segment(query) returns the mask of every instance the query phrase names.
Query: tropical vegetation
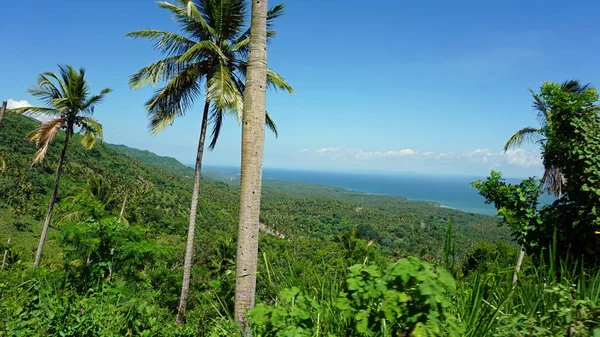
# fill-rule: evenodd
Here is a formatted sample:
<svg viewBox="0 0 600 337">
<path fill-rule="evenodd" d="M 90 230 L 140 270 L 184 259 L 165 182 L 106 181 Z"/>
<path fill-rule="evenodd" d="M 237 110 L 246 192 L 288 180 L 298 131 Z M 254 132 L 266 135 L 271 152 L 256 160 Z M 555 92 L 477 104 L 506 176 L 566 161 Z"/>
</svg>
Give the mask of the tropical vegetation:
<svg viewBox="0 0 600 337">
<path fill-rule="evenodd" d="M 82 133 L 81 143 L 90 150 L 98 139 L 102 140 L 103 136 L 102 125 L 91 117 L 94 113 L 95 106 L 99 104 L 112 89 L 106 88 L 95 95 L 90 94 L 89 84 L 85 77 L 85 70 L 82 68 L 78 70 L 68 65 L 61 65 L 59 75 L 52 72 L 45 72 L 39 75 L 37 86 L 29 89 L 31 95 L 40 99 L 46 106 L 33 106 L 14 109 L 10 112 L 48 117 L 48 119 L 30 133 L 26 138 L 28 142 L 34 143 L 38 149 L 33 158 L 32 165 L 41 162 L 44 158 L 50 144 L 60 130 L 64 130 L 65 136 L 61 153 L 58 160 L 53 187 L 46 216 L 44 221 L 34 264 L 35 268 L 39 266 L 47 234 L 56 200 L 63 167 L 66 157 L 70 139 L 75 131 Z"/>
<path fill-rule="evenodd" d="M 155 42 L 155 47 L 167 57 L 141 69 L 130 77 L 129 85 L 134 89 L 166 82 L 146 103 L 150 122 L 149 127 L 152 133 L 156 134 L 174 122 L 175 118 L 181 116 L 191 109 L 196 99 L 204 91 L 204 105 L 201 122 L 201 128 L 195 164 L 194 183 L 188 227 L 188 239 L 185 259 L 181 298 L 177 322 L 182 323 L 187 304 L 199 194 L 200 179 L 204 147 L 208 124 L 212 123 L 211 141 L 208 148 L 214 149 L 220 134 L 226 114 L 232 114 L 241 122 L 249 51 L 250 29 L 245 25 L 246 1 L 238 0 L 202 1 L 197 4 L 188 0 L 180 0 L 175 4 L 163 1 L 157 4 L 171 13 L 181 28 L 181 34 L 149 29 L 132 32 L 126 35 L 135 38 L 144 38 Z M 268 69 L 269 85 L 292 92 L 291 86 L 279 75 Z M 266 19 L 272 25 L 274 19 L 283 14 L 283 6 L 279 5 L 270 10 Z M 264 108 L 262 114 L 266 114 L 266 125 L 277 135 L 277 127 Z M 269 33 L 272 37 L 276 33 L 270 29 Z"/>
<path fill-rule="evenodd" d="M 148 30 L 131 33 L 134 37 L 150 38 L 166 58 L 137 72 L 131 79 L 132 86 L 164 85 L 147 103 L 151 131 L 158 132 L 189 110 L 204 90 L 204 106 L 197 160 L 193 169 L 175 160 L 125 146 L 102 143 L 102 126 L 91 116 L 110 88 L 92 96 L 83 70 L 59 65 L 59 73 L 41 73 L 38 85 L 30 90 L 45 106 L 14 109 L 3 115 L 0 144 L 3 162 L 0 182 L 0 336 L 382 336 L 600 336 L 600 158 L 599 94 L 590 84 L 545 82 L 533 95 L 535 108 L 542 114 L 541 128 L 524 128 L 509 140 L 506 150 L 529 139 L 538 139 L 546 174 L 510 184 L 499 171 L 472 183 L 485 201 L 498 209 L 495 217 L 464 212 L 398 197 L 374 195 L 315 185 L 261 179 L 265 127 L 270 122 L 265 108 L 267 84 L 292 91 L 280 76 L 266 68 L 266 44 L 273 35 L 271 21 L 282 14 L 282 5 L 268 10 L 266 1 L 252 2 L 250 28 L 245 23 L 247 2 L 232 0 L 181 0 L 176 4 L 158 3 L 175 15 L 182 34 Z M 242 123 L 241 179 L 223 181 L 201 174 L 202 155 L 208 122 L 213 124 L 211 147 L 215 146 L 225 114 L 234 114 Z M 548 205 L 539 201 L 543 192 L 555 193 L 556 199 Z"/>
</svg>

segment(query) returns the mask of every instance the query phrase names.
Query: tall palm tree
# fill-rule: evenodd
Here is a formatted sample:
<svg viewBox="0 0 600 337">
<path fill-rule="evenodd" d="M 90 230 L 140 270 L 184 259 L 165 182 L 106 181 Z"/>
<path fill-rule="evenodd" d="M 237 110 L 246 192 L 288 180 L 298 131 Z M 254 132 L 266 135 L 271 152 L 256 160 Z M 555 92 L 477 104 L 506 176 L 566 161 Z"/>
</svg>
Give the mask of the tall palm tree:
<svg viewBox="0 0 600 337">
<path fill-rule="evenodd" d="M 43 249 L 58 191 L 62 170 L 71 136 L 77 131 L 82 134 L 82 143 L 88 150 L 93 147 L 97 139 L 103 140 L 102 126 L 92 118 L 95 106 L 100 103 L 112 89 L 106 88 L 96 95 L 90 95 L 89 86 L 85 78 L 85 70 L 82 68 L 78 70 L 68 65 L 59 65 L 59 75 L 53 72 L 40 73 L 37 87 L 29 89 L 30 94 L 41 99 L 45 106 L 41 107 L 25 107 L 10 110 L 13 112 L 32 115 L 44 115 L 52 118 L 48 121 L 44 122 L 27 136 L 27 141 L 35 143 L 39 150 L 34 154 L 33 165 L 42 161 L 48 149 L 49 145 L 61 129 L 65 131 L 65 137 L 57 166 L 53 188 L 36 255 L 34 267 L 38 267 L 40 263 Z"/>
<path fill-rule="evenodd" d="M 540 124 L 540 128 L 532 127 L 526 127 L 518 131 L 510 137 L 504 147 L 504 153 L 512 148 L 520 147 L 525 143 L 533 143 L 543 145 L 545 141 L 544 127 L 551 118 L 553 113 L 552 109 L 544 99 L 544 98 L 530 89 L 529 90 L 533 98 L 532 106 L 537 113 L 538 120 Z M 542 182 L 548 192 L 558 196 L 562 195 L 562 189 L 564 182 L 563 176 L 559 168 L 550 166 L 545 166 Z M 563 91 L 573 93 L 583 93 L 589 88 L 589 84 L 582 85 L 577 80 L 570 80 L 562 83 L 561 88 Z"/>
<path fill-rule="evenodd" d="M 146 104 L 151 132 L 156 134 L 188 111 L 204 89 L 204 106 L 195 165 L 194 184 L 191 202 L 181 295 L 176 323 L 183 323 L 188 296 L 192 262 L 202 160 L 208 123 L 212 123 L 211 141 L 208 149 L 214 149 L 226 114 L 234 115 L 241 122 L 249 43 L 249 30 L 246 26 L 246 0 L 177 0 L 176 4 L 163 1 L 157 4 L 172 13 L 181 28 L 181 33 L 177 34 L 165 31 L 148 29 L 129 33 L 129 37 L 149 39 L 155 43 L 155 48 L 165 54 L 165 58 L 141 69 L 130 78 L 130 86 L 134 89 L 167 81 L 165 85 L 154 94 Z M 268 70 L 269 86 L 275 88 L 292 92 L 292 89 L 283 78 L 272 70 Z M 279 5 L 269 11 L 269 27 L 274 19 L 283 14 L 283 6 Z M 263 109 L 267 125 L 277 136 L 277 130 L 273 121 Z M 270 31 L 269 35 L 274 36 L 274 32 Z"/>
<path fill-rule="evenodd" d="M 245 93 L 242 129 L 242 138 L 240 200 L 238 238 L 236 265 L 236 280 L 234 314 L 235 319 L 243 329 L 246 335 L 251 335 L 246 316 L 246 312 L 254 306 L 256 289 L 256 277 L 258 253 L 259 225 L 262 175 L 262 164 L 264 149 L 264 139 L 266 96 L 267 79 L 268 75 L 267 63 L 268 9 L 267 0 L 261 1 L 252 1 L 252 5 L 248 67 L 246 82 L 247 89 Z"/>
</svg>

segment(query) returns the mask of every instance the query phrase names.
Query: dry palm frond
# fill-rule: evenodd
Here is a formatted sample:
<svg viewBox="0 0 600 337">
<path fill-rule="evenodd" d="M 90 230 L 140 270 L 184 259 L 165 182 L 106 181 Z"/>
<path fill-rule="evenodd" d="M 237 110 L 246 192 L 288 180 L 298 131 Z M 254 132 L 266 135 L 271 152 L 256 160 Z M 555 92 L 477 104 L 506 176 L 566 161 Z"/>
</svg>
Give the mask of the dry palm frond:
<svg viewBox="0 0 600 337">
<path fill-rule="evenodd" d="M 33 142 L 39 150 L 35 153 L 34 158 L 32 165 L 41 162 L 45 156 L 47 152 L 49 144 L 54 138 L 57 134 L 60 129 L 64 126 L 65 122 L 65 118 L 57 118 L 45 123 L 44 123 L 39 127 L 34 130 L 27 136 L 26 140 L 29 142 Z"/>
</svg>

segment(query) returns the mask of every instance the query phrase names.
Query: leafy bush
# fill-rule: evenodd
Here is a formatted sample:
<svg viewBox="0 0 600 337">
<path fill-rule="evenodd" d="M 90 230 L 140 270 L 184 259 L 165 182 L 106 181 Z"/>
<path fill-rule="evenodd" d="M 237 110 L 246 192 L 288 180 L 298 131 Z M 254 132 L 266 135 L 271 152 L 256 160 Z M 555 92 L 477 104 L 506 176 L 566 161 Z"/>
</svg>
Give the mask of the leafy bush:
<svg viewBox="0 0 600 337">
<path fill-rule="evenodd" d="M 375 265 L 367 265 L 361 264 L 350 267 L 344 290 L 335 298 L 330 301 L 320 301 L 295 287 L 283 290 L 278 301 L 275 305 L 260 304 L 250 311 L 249 317 L 253 325 L 256 336 L 312 336 L 323 334 L 334 336 L 342 335 L 349 336 L 440 336 L 444 335 L 459 336 L 462 330 L 455 317 L 447 311 L 451 303 L 448 295 L 455 289 L 455 283 L 451 275 L 442 268 L 421 261 L 415 258 L 407 258 L 390 264 L 382 269 Z"/>
</svg>

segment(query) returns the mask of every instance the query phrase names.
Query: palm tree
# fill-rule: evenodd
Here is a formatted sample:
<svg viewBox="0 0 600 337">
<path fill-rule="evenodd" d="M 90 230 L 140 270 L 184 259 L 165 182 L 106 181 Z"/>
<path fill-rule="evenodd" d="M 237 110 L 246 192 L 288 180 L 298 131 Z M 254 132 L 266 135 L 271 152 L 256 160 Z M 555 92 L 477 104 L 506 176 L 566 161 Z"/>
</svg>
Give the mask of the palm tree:
<svg viewBox="0 0 600 337">
<path fill-rule="evenodd" d="M 162 1 L 157 4 L 172 13 L 181 27 L 182 33 L 178 34 L 165 31 L 148 29 L 130 33 L 126 36 L 149 39 L 155 43 L 155 48 L 167 55 L 165 58 L 141 69 L 130 78 L 130 86 L 134 89 L 167 81 L 166 85 L 157 91 L 146 104 L 150 122 L 149 126 L 152 133 L 156 134 L 188 111 L 204 89 L 204 106 L 195 165 L 194 184 L 191 202 L 181 295 L 176 323 L 183 323 L 189 290 L 201 170 L 207 125 L 212 122 L 211 140 L 208 149 L 214 149 L 226 114 L 234 115 L 241 122 L 249 44 L 250 40 L 250 31 L 245 26 L 246 0 L 177 0 L 177 5 Z M 292 92 L 292 89 L 283 78 L 272 70 L 268 70 L 269 87 Z M 283 6 L 279 5 L 269 11 L 269 27 L 275 18 L 283 14 Z M 267 125 L 277 136 L 277 130 L 273 121 L 263 109 Z M 269 35 L 274 37 L 274 32 L 270 31 Z"/>
<path fill-rule="evenodd" d="M 52 118 L 48 121 L 44 122 L 27 136 L 27 141 L 35 143 L 39 150 L 34 154 L 33 165 L 42 161 L 48 149 L 50 143 L 62 128 L 65 133 L 65 137 L 57 166 L 53 188 L 36 255 L 34 267 L 38 267 L 40 263 L 44 244 L 47 234 L 56 200 L 61 175 L 70 139 L 77 129 L 82 135 L 82 144 L 88 149 L 92 149 L 97 139 L 103 139 L 102 126 L 92 117 L 95 105 L 99 104 L 112 89 L 106 88 L 96 95 L 90 95 L 89 86 L 85 78 L 85 70 L 82 68 L 78 70 L 68 65 L 59 65 L 59 75 L 53 72 L 40 73 L 37 87 L 28 90 L 32 95 L 41 99 L 45 106 L 41 107 L 25 107 L 10 110 L 13 112 L 31 115 L 44 115 Z"/>
<path fill-rule="evenodd" d="M 242 327 L 246 335 L 252 335 L 246 317 L 246 312 L 254 306 L 255 301 L 259 230 L 260 203 L 261 199 L 262 167 L 264 148 L 264 139 L 266 96 L 267 79 L 268 75 L 267 60 L 268 11 L 267 0 L 252 2 L 250 42 L 248 61 L 248 71 L 246 81 L 247 91 L 245 92 L 242 131 L 242 139 L 240 197 L 238 237 L 236 264 L 236 280 L 234 314 L 236 322 Z"/>
<path fill-rule="evenodd" d="M 360 234 L 357 227 L 353 225 L 349 230 L 345 231 L 334 238 L 334 241 L 340 244 L 345 252 L 344 255 L 345 258 L 349 259 L 353 257 L 356 249 L 357 248 L 357 244 L 360 238 Z"/>
<path fill-rule="evenodd" d="M 547 123 L 551 118 L 553 113 L 552 109 L 542 96 L 529 89 L 530 93 L 532 94 L 533 100 L 532 106 L 537 113 L 538 120 L 540 124 L 540 128 L 532 127 L 526 127 L 518 131 L 510 137 L 504 147 L 504 152 L 507 152 L 509 149 L 519 147 L 525 143 L 533 143 L 543 145 L 545 141 L 544 129 Z M 542 182 L 548 192 L 558 196 L 562 195 L 562 188 L 564 184 L 564 179 L 559 167 L 545 166 Z M 582 85 L 577 80 L 570 80 L 562 83 L 561 88 L 563 91 L 571 93 L 583 93 L 589 88 L 589 84 Z"/>
</svg>

